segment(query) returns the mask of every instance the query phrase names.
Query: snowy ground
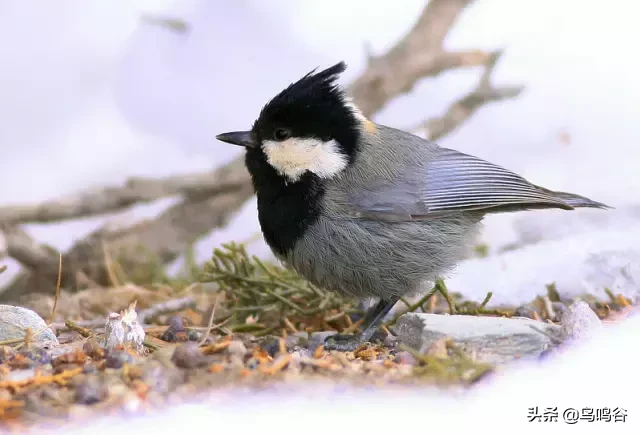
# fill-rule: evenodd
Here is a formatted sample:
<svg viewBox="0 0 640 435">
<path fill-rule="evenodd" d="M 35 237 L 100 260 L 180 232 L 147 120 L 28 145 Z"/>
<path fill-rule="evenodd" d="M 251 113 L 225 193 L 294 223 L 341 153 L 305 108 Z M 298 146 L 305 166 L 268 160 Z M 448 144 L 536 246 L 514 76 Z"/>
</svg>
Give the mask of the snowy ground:
<svg viewBox="0 0 640 435">
<path fill-rule="evenodd" d="M 203 169 L 226 162 L 239 153 L 214 140 L 215 133 L 249 127 L 261 105 L 278 90 L 316 66 L 326 66 L 343 59 L 350 65 L 343 82 L 355 77 L 365 65 L 365 42 L 377 53 L 386 49 L 411 26 L 424 1 L 374 2 L 362 0 L 250 1 L 165 0 L 90 2 L 76 0 L 48 3 L 32 0 L 11 0 L 0 3 L 0 114 L 1 118 L 0 203 L 39 201 L 94 184 L 119 183 L 130 174 L 158 176 Z M 494 253 L 506 245 L 527 243 L 527 248 L 461 264 L 449 285 L 479 300 L 492 289 L 495 301 L 525 301 L 544 290 L 545 283 L 556 281 L 560 291 L 579 293 L 587 289 L 600 293 L 605 285 L 633 296 L 639 290 L 639 242 L 640 188 L 637 114 L 640 90 L 636 83 L 640 67 L 634 42 L 640 39 L 634 8 L 628 1 L 592 2 L 541 0 L 479 0 L 466 12 L 446 44 L 451 48 L 506 48 L 506 53 L 494 77 L 499 84 L 523 83 L 528 89 L 519 99 L 486 108 L 441 144 L 499 163 L 549 188 L 579 193 L 616 207 L 616 211 L 532 212 L 488 218 L 483 239 Z M 493 406 L 500 407 L 504 424 L 525 419 L 528 406 L 605 406 L 631 406 L 630 389 L 619 390 L 604 379 L 569 377 L 605 363 L 594 358 L 594 353 L 615 362 L 617 373 L 635 372 L 631 334 L 639 332 L 638 322 L 625 326 L 627 333 L 606 338 L 596 352 L 585 351 L 586 361 L 579 354 L 555 367 L 557 372 L 518 374 L 483 392 L 483 400 L 469 398 L 465 411 L 477 415 Z M 397 99 L 375 120 L 402 128 L 439 113 L 474 85 L 478 71 L 455 72 L 420 84 L 411 95 Z M 64 249 L 102 222 L 101 218 L 77 222 L 28 228 L 36 238 Z M 198 245 L 201 258 L 218 242 L 246 237 L 258 230 L 254 204 L 250 201 L 229 229 L 213 234 Z M 408 412 L 413 405 L 430 409 L 429 420 L 445 419 L 453 410 L 446 399 L 397 397 L 381 397 L 379 404 Z M 189 33 L 181 34 L 140 21 L 141 13 L 161 12 L 190 23 Z M 157 212 L 160 206 L 138 208 L 115 218 L 132 219 Z M 257 407 L 255 415 L 269 424 L 281 415 Z M 374 396 L 369 392 L 361 410 L 374 409 Z M 327 402 L 318 401 L 316 412 L 338 400 L 330 396 Z M 8 263 L 12 270 L 2 276 L 4 283 L 15 271 L 15 263 Z M 216 410 L 230 425 L 235 416 Z M 253 252 L 267 254 L 263 244 L 257 243 Z M 211 409 L 192 421 L 214 416 Z M 290 405 L 308 408 L 302 399 Z M 455 419 L 461 425 L 475 419 Z M 571 426 L 585 431 L 585 423 Z"/>
<path fill-rule="evenodd" d="M 127 415 L 102 419 L 87 425 L 68 427 L 58 433 L 67 435 L 124 433 L 129 434 L 144 433 L 151 426 L 156 434 L 191 433 L 204 428 L 210 432 L 245 431 L 268 434 L 275 433 L 395 433 L 406 431 L 444 432 L 453 434 L 474 432 L 487 427 L 491 434 L 589 433 L 637 434 L 640 427 L 637 393 L 640 382 L 637 366 L 637 349 L 630 344 L 635 343 L 640 326 L 640 316 L 635 316 L 626 323 L 606 330 L 599 336 L 541 364 L 528 363 L 516 366 L 467 393 L 431 389 L 415 391 L 335 388 L 320 384 L 308 385 L 295 390 L 269 390 L 250 394 L 222 392 L 210 397 L 147 415 Z M 592 408 L 594 417 L 600 409 L 609 408 L 611 421 L 589 421 L 583 408 Z M 530 409 L 536 407 L 538 415 L 556 416 L 556 421 L 529 421 Z M 615 421 L 614 414 L 626 414 L 625 421 Z M 583 417 L 576 419 L 576 411 Z"/>
</svg>

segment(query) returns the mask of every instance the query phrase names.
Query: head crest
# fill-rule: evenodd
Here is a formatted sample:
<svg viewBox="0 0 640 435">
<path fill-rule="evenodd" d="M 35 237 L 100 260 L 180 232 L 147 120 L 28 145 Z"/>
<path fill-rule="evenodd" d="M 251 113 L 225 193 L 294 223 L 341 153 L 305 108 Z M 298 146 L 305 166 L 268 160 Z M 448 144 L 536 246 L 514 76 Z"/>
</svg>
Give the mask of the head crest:
<svg viewBox="0 0 640 435">
<path fill-rule="evenodd" d="M 313 137 L 325 141 L 333 139 L 340 143 L 346 153 L 351 154 L 356 147 L 360 124 L 356 111 L 345 93 L 339 86 L 337 82 L 340 74 L 347 69 L 345 62 L 341 61 L 323 70 L 314 69 L 295 82 L 291 84 L 271 99 L 262 109 L 252 128 L 253 135 L 260 141 L 267 139 L 274 138 L 277 131 L 284 128 L 294 137 L 305 138 Z"/>
<path fill-rule="evenodd" d="M 316 72 L 318 68 L 314 69 L 297 81 L 292 83 L 269 101 L 262 110 L 261 116 L 265 116 L 272 112 L 277 112 L 282 109 L 286 109 L 287 106 L 301 102 L 308 104 L 331 104 L 333 105 L 344 102 L 344 95 L 337 83 L 340 74 L 346 70 L 346 63 L 342 61 L 326 69 Z"/>
</svg>

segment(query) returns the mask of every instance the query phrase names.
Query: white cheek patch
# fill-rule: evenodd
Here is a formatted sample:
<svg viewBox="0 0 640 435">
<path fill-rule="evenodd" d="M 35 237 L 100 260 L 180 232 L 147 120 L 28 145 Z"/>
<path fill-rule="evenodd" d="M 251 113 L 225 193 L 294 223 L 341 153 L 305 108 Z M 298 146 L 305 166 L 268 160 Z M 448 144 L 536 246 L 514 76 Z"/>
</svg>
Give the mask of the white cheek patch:
<svg viewBox="0 0 640 435">
<path fill-rule="evenodd" d="M 308 170 L 321 178 L 331 178 L 346 168 L 348 161 L 346 156 L 340 152 L 338 145 L 333 139 L 326 142 L 316 139 L 291 138 L 281 142 L 269 141 L 263 141 L 263 149 L 269 164 L 275 168 L 279 173 L 293 182 L 297 181 Z"/>
</svg>

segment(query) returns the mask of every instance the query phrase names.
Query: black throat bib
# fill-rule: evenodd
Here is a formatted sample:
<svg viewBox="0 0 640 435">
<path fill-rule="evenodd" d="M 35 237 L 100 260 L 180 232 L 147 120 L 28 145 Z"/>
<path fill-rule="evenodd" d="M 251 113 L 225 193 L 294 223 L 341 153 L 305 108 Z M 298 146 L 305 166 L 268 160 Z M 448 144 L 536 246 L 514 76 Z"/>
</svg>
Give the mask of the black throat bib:
<svg viewBox="0 0 640 435">
<path fill-rule="evenodd" d="M 249 149 L 246 154 L 245 162 L 252 179 L 253 186 L 257 196 L 258 216 L 264 238 L 267 243 L 275 253 L 283 256 L 290 252 L 309 226 L 318 219 L 322 200 L 325 190 L 324 182 L 314 174 L 307 172 L 295 183 L 289 181 L 275 170 L 266 160 L 264 153 L 258 149 Z"/>
</svg>

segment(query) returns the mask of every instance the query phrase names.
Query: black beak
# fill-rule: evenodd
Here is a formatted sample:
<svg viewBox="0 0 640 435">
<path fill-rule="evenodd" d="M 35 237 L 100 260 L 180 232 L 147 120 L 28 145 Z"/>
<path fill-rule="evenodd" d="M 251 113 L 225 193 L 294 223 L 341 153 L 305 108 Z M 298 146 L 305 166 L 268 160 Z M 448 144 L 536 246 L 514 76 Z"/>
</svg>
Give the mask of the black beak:
<svg viewBox="0 0 640 435">
<path fill-rule="evenodd" d="M 217 135 L 216 138 L 217 139 L 224 142 L 248 148 L 253 148 L 258 146 L 252 137 L 251 132 L 247 131 L 240 131 L 238 132 L 230 132 Z"/>
</svg>

